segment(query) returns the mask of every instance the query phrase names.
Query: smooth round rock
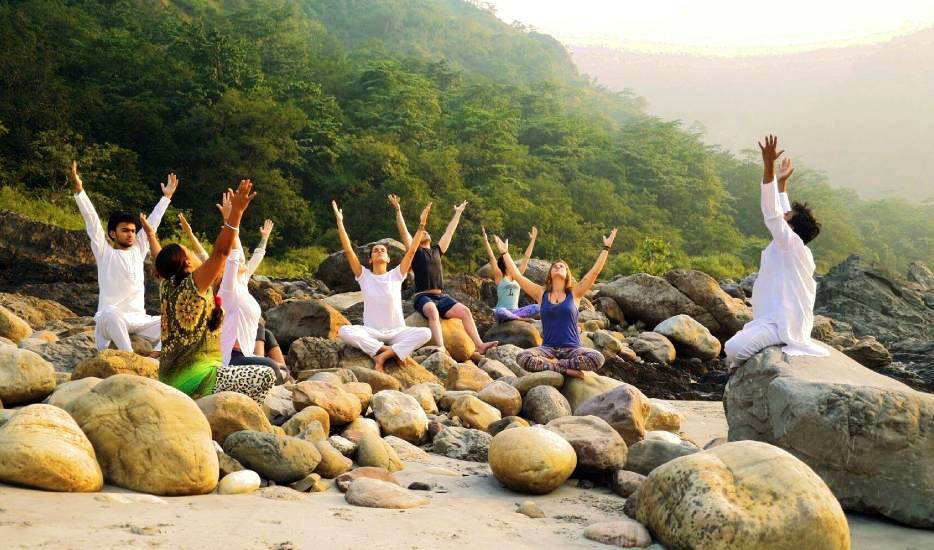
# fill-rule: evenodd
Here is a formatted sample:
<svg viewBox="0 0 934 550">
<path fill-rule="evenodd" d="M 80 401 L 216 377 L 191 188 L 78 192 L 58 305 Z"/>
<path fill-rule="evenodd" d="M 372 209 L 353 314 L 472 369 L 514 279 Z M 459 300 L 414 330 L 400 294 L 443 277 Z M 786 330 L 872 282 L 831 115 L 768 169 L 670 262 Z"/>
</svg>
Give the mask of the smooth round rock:
<svg viewBox="0 0 934 550">
<path fill-rule="evenodd" d="M 371 478 L 361 478 L 352 482 L 345 495 L 346 501 L 350 504 L 357 506 L 377 508 L 404 509 L 416 507 L 428 504 L 431 500 L 414 492 L 408 490 L 396 484 Z"/>
<path fill-rule="evenodd" d="M 627 455 L 627 445 L 621 436 L 608 424 L 600 418 L 593 416 L 568 416 L 554 419 L 546 425 L 546 429 L 553 431 L 569 442 L 575 450 L 577 456 L 578 466 L 581 470 L 596 472 L 620 469 L 626 465 Z"/>
<path fill-rule="evenodd" d="M 573 412 L 567 400 L 554 386 L 540 385 L 529 390 L 523 398 L 522 416 L 538 424 L 545 424 L 557 418 L 573 415 Z"/>
<path fill-rule="evenodd" d="M 519 378 L 514 384 L 522 396 L 535 387 L 545 385 L 560 388 L 565 384 L 565 377 L 560 373 L 553 371 L 542 371 L 528 374 Z"/>
<path fill-rule="evenodd" d="M 251 470 L 240 470 L 226 475 L 220 481 L 217 488 L 218 494 L 227 495 L 252 493 L 259 489 L 261 482 L 260 476 L 255 472 Z"/>
<path fill-rule="evenodd" d="M 541 428 L 516 428 L 503 431 L 493 438 L 489 451 L 489 464 L 494 475 L 498 481 L 508 488 L 518 492 L 533 494 L 545 494 L 553 491 L 562 485 L 570 476 L 577 464 L 577 458 L 573 447 L 562 437 L 548 430 Z"/>
<path fill-rule="evenodd" d="M 522 404 L 522 398 L 520 392 L 513 386 L 504 382 L 498 381 L 494 381 L 480 390 L 477 396 L 480 400 L 498 409 L 503 417 L 518 415 L 521 410 Z"/>
<path fill-rule="evenodd" d="M 259 404 L 248 396 L 237 392 L 225 391 L 203 397 L 197 400 L 196 403 L 211 425 L 213 439 L 220 444 L 232 433 L 243 430 L 272 433 L 274 429 Z"/>
<path fill-rule="evenodd" d="M 55 389 L 56 383 L 54 367 L 50 363 L 34 352 L 24 349 L 5 347 L 0 347 L 0 400 L 8 407 L 14 405 L 32 402 L 44 399 Z"/>
<path fill-rule="evenodd" d="M 256 471 L 263 477 L 281 484 L 286 484 L 298 481 L 313 473 L 321 460 L 321 455 L 313 443 L 297 438 L 278 434 L 247 431 L 238 431 L 228 436 L 223 445 L 224 451 L 248 468 Z"/>
<path fill-rule="evenodd" d="M 451 409 L 451 416 L 460 419 L 467 427 L 481 430 L 485 430 L 489 424 L 501 419 L 501 414 L 499 410 L 475 397 L 470 395 L 466 395 L 461 397 L 456 401 Z"/>
<path fill-rule="evenodd" d="M 392 390 L 381 390 L 373 396 L 371 407 L 383 434 L 395 436 L 414 444 L 420 444 L 427 438 L 428 420 L 425 411 L 414 397 L 403 392 Z"/>
</svg>

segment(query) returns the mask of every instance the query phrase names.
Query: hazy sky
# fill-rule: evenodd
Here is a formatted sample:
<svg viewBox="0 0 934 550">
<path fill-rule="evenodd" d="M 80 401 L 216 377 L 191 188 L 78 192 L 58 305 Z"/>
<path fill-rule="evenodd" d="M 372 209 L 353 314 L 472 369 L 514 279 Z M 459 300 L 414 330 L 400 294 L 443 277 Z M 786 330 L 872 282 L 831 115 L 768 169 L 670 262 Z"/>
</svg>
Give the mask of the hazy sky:
<svg viewBox="0 0 934 550">
<path fill-rule="evenodd" d="M 727 55 L 797 51 L 833 44 L 840 45 L 882 40 L 934 25 L 934 0 L 786 0 L 775 2 L 734 0 L 488 0 L 496 6 L 498 17 L 509 23 L 517 20 L 549 34 L 570 45 L 604 45 L 654 51 L 688 51 Z"/>
</svg>

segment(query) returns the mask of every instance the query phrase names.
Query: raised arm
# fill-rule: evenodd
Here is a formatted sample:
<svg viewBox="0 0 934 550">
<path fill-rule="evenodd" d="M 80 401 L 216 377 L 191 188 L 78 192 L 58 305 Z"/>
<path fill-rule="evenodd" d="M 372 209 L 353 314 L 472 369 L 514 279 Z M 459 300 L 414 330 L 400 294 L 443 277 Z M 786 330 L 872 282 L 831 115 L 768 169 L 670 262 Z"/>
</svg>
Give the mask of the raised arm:
<svg viewBox="0 0 934 550">
<path fill-rule="evenodd" d="M 355 278 L 359 277 L 362 272 L 362 267 L 356 254 L 352 246 L 348 235 L 344 227 L 343 220 L 342 210 L 338 208 L 336 201 L 332 201 L 332 209 L 335 215 L 340 241 L 346 258 L 354 275 Z"/>
<path fill-rule="evenodd" d="M 541 302 L 544 292 L 544 287 L 541 286 L 526 278 L 519 270 L 509 254 L 508 245 L 508 241 L 501 240 L 498 236 L 494 235 L 494 239 L 499 251 L 504 257 L 507 272 L 514 280 L 518 282 L 522 290 L 537 303 Z"/>
<path fill-rule="evenodd" d="M 105 247 L 109 246 L 104 230 L 94 207 L 86 193 L 84 192 L 82 180 L 77 171 L 77 164 L 74 160 L 72 166 L 68 175 L 68 179 L 72 185 L 75 199 L 85 223 L 86 231 L 90 239 L 91 248 L 95 258 L 99 258 Z"/>
<path fill-rule="evenodd" d="M 440 249 L 442 254 L 446 253 L 449 247 L 455 231 L 458 225 L 462 213 L 468 204 L 466 200 L 459 205 L 455 206 L 454 213 L 448 225 L 438 243 Z"/>
<path fill-rule="evenodd" d="M 157 257 L 162 248 L 157 236 L 157 231 L 149 222 L 143 213 L 140 213 L 140 219 L 141 231 L 144 235 L 147 241 L 148 248 L 151 252 L 153 258 Z"/>
<path fill-rule="evenodd" d="M 791 211 L 790 201 L 786 191 L 787 187 L 787 182 L 794 171 L 791 159 L 787 157 L 781 160 L 778 178 L 778 187 L 781 210 L 785 213 Z"/>
<path fill-rule="evenodd" d="M 167 178 L 167 183 L 160 183 L 163 195 L 148 217 L 148 222 L 156 232 L 178 186 L 178 181 L 175 173 L 170 173 Z M 149 241 L 141 228 L 137 235 L 137 243 L 143 256 L 149 251 Z"/>
<path fill-rule="evenodd" d="M 591 270 L 574 286 L 573 293 L 576 300 L 580 300 L 590 289 L 596 281 L 604 267 L 617 232 L 615 227 L 609 235 L 602 237 L 603 244 L 603 248 Z"/>
<path fill-rule="evenodd" d="M 523 257 L 519 265 L 519 269 L 520 273 L 524 274 L 526 270 L 533 251 L 538 232 L 537 228 L 533 226 L 529 235 L 530 240 Z"/>
<path fill-rule="evenodd" d="M 395 220 L 400 239 L 405 247 L 408 249 L 412 241 L 412 237 L 409 233 L 401 209 L 400 198 L 394 194 L 389 194 L 389 201 L 395 209 Z"/>
<path fill-rule="evenodd" d="M 223 226 L 214 244 L 213 250 L 207 261 L 195 270 L 192 275 L 195 284 L 200 292 L 205 292 L 213 283 L 224 268 L 224 264 L 234 244 L 236 238 L 243 213 L 257 194 L 252 191 L 253 185 L 250 180 L 241 180 L 236 192 L 228 190 L 230 203 L 229 214 L 225 217 Z"/>
<path fill-rule="evenodd" d="M 759 143 L 763 161 L 763 176 L 760 188 L 761 196 L 759 201 L 765 224 L 778 248 L 789 248 L 794 241 L 795 234 L 784 218 L 784 211 L 782 207 L 777 181 L 774 168 L 775 163 L 784 152 L 778 149 L 776 136 L 770 135 L 765 138 L 765 144 Z M 793 170 L 790 165 L 782 164 L 788 168 L 787 178 Z"/>
<path fill-rule="evenodd" d="M 250 258 L 246 264 L 246 271 L 247 277 L 251 277 L 255 272 L 264 258 L 269 237 L 274 227 L 274 223 L 270 219 L 266 219 L 263 226 L 260 229 L 261 241 L 254 250 Z"/>
<path fill-rule="evenodd" d="M 419 226 L 414 237 L 408 246 L 406 252 L 399 265 L 400 271 L 404 276 L 409 271 L 413 257 L 420 244 L 425 232 L 425 227 L 432 205 L 431 201 L 425 207 L 422 212 L 419 219 Z"/>
<path fill-rule="evenodd" d="M 484 247 L 488 255 L 491 268 L 491 273 L 496 284 L 499 284 L 503 277 L 503 273 L 499 269 L 497 260 L 488 239 L 488 237 L 484 226 L 481 226 Z M 524 272 L 523 271 L 520 267 L 520 272 Z"/>
<path fill-rule="evenodd" d="M 182 228 L 192 245 L 193 253 L 203 262 L 207 260 L 209 256 L 197 237 L 195 235 L 191 227 L 183 213 L 178 213 L 178 219 Z"/>
</svg>

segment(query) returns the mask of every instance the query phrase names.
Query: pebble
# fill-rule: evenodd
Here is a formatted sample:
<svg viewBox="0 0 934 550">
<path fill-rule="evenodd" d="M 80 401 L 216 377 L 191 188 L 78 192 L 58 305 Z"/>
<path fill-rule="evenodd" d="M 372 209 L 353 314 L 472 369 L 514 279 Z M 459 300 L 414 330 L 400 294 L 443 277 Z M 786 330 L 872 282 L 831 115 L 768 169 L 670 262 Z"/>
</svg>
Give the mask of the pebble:
<svg viewBox="0 0 934 550">
<path fill-rule="evenodd" d="M 526 501 L 517 507 L 516 512 L 524 515 L 530 518 L 537 519 L 546 517 L 542 510 L 535 502 L 531 501 Z"/>
</svg>

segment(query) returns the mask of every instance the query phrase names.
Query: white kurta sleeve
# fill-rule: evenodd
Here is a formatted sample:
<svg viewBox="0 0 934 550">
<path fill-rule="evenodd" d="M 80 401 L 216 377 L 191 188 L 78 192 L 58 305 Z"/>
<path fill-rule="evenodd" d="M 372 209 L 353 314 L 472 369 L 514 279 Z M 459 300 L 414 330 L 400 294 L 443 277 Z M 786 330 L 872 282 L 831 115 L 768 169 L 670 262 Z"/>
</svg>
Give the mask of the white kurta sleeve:
<svg viewBox="0 0 934 550">
<path fill-rule="evenodd" d="M 252 255 L 246 265 L 246 278 L 249 279 L 256 271 L 264 258 L 265 255 L 268 238 L 267 236 L 263 236 L 260 242 L 254 250 Z"/>
<path fill-rule="evenodd" d="M 784 219 L 784 213 L 781 206 L 776 180 L 774 178 L 771 182 L 760 184 L 761 198 L 761 208 L 765 224 L 771 234 L 774 241 L 779 248 L 787 248 L 792 245 L 796 236 L 791 228 Z"/>
<path fill-rule="evenodd" d="M 81 192 L 75 195 L 75 199 L 85 223 L 86 230 L 90 238 L 91 249 L 95 257 L 98 261 L 105 247 L 109 246 L 104 230 L 94 207 L 86 193 L 82 190 Z"/>
<path fill-rule="evenodd" d="M 780 192 L 779 197 L 781 208 L 784 214 L 791 211 L 791 207 L 788 195 L 786 192 Z"/>
</svg>

